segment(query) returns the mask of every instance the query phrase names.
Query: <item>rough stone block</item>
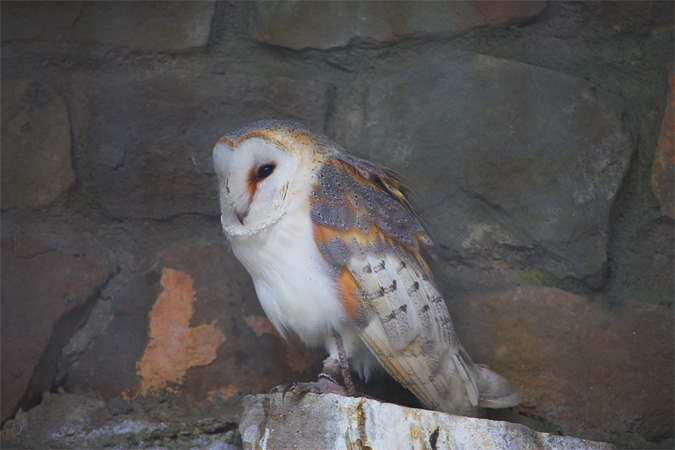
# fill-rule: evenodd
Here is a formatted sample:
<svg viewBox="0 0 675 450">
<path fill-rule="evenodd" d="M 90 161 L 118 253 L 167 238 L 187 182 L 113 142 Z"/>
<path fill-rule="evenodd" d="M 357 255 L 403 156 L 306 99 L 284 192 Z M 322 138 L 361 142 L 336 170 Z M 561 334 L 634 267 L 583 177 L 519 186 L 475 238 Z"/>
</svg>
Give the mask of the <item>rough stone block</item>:
<svg viewBox="0 0 675 450">
<path fill-rule="evenodd" d="M 62 341 L 75 331 L 79 324 L 78 320 L 69 320 L 65 330 L 61 330 L 62 336 L 54 336 L 56 325 L 69 314 L 82 314 L 82 309 L 94 296 L 110 275 L 111 269 L 108 262 L 99 250 L 83 255 L 69 255 L 48 247 L 39 240 L 24 236 L 2 238 L 2 405 L 2 422 L 14 413 L 34 377 L 35 367 L 45 358 L 57 359 L 59 349 L 55 349 L 56 355 L 45 355 L 50 342 Z M 52 373 L 39 374 L 33 382 L 39 384 L 30 388 L 38 397 L 25 400 L 30 403 L 37 400 L 43 391 L 50 389 L 57 368 L 52 367 Z"/>
<path fill-rule="evenodd" d="M 596 449 L 610 449 L 615 447 L 609 444 L 544 433 L 537 433 L 522 425 L 446 414 L 439 412 L 408 408 L 364 398 L 352 398 L 329 394 L 322 395 L 310 394 L 300 396 L 278 394 L 247 396 L 244 400 L 244 412 L 239 426 L 245 449 L 282 449 L 315 448 L 319 449 L 364 448 L 375 450 L 402 448 L 410 449 L 463 448 L 517 450 L 535 448 L 543 450 Z"/>
<path fill-rule="evenodd" d="M 207 44 L 215 8 L 215 0 L 194 2 L 2 2 L 2 42 L 17 40 L 32 42 L 38 41 L 63 43 L 78 46 L 92 46 L 121 48 L 139 52 L 187 51 Z"/>
<path fill-rule="evenodd" d="M 658 141 L 653 160 L 651 179 L 651 187 L 659 205 L 662 216 L 667 217 L 671 220 L 675 219 L 674 195 L 675 189 L 675 75 L 672 71 L 669 76 L 669 86 L 666 107 L 663 118 L 660 136 Z"/>
<path fill-rule="evenodd" d="M 380 44 L 389 44 L 408 38 L 422 38 L 432 36 L 452 37 L 479 26 L 495 26 L 527 22 L 540 13 L 546 6 L 546 2 L 525 2 L 521 1 L 507 2 L 457 1 L 449 2 L 313 2 L 294 1 L 290 2 L 256 2 L 252 10 L 250 20 L 250 32 L 254 38 L 264 43 L 296 49 L 311 48 L 326 49 L 345 46 L 355 43 Z"/>
<path fill-rule="evenodd" d="M 2 154 L 1 158 L 2 194 L 2 210 L 19 207 L 38 207 L 47 205 L 72 186 L 75 181 L 75 174 L 72 168 L 71 155 L 70 121 L 65 101 L 48 86 L 34 81 L 22 80 L 16 81 L 2 80 Z"/>
<path fill-rule="evenodd" d="M 175 420 L 197 410 L 204 414 L 217 414 L 224 420 L 233 420 L 238 416 L 242 396 L 248 393 L 267 391 L 279 383 L 314 378 L 319 369 L 323 354 L 302 348 L 289 347 L 275 331 L 259 305 L 249 276 L 237 261 L 223 239 L 217 243 L 200 240 L 181 241 L 166 248 L 159 257 L 140 268 L 139 273 L 113 301 L 112 318 L 102 333 L 67 371 L 65 388 L 75 393 L 94 392 L 105 399 L 124 397 L 126 402 L 141 401 L 148 410 L 154 405 L 166 411 L 166 398 L 180 399 L 183 403 L 170 413 Z"/>
<path fill-rule="evenodd" d="M 328 105 L 329 89 L 327 85 L 317 82 L 278 78 L 267 79 L 236 74 L 232 75 L 169 75 L 137 81 L 109 81 L 96 91 L 92 100 L 93 116 L 91 147 L 87 153 L 88 162 L 94 174 L 95 189 L 100 193 L 103 211 L 113 218 L 142 218 L 165 219 L 186 213 L 220 216 L 216 182 L 212 161 L 212 151 L 218 139 L 227 132 L 248 122 L 268 118 L 283 118 L 299 120 L 319 130 L 324 128 L 324 119 Z"/>
<path fill-rule="evenodd" d="M 404 183 L 419 195 L 412 197 L 449 257 L 486 268 L 535 268 L 560 280 L 581 280 L 595 288 L 602 286 L 606 273 L 609 212 L 636 146 L 622 108 L 612 97 L 584 80 L 525 64 L 473 53 L 455 51 L 445 54 L 394 55 L 391 60 L 363 69 L 352 90 L 339 100 L 330 129 L 335 139 L 350 151 L 386 165 L 401 173 Z"/>
<path fill-rule="evenodd" d="M 629 303 L 611 308 L 601 302 L 553 288 L 526 286 L 510 290 L 454 299 L 449 304 L 458 336 L 474 361 L 487 364 L 519 387 L 525 398 L 517 410 L 520 414 L 496 411 L 491 417 L 535 425 L 526 421 L 536 419 L 550 429 L 566 435 L 611 442 L 621 447 L 640 448 L 666 448 L 673 445 L 672 439 L 658 442 L 673 434 L 674 401 L 673 380 L 675 376 L 673 364 L 673 314 L 668 307 Z"/>
</svg>

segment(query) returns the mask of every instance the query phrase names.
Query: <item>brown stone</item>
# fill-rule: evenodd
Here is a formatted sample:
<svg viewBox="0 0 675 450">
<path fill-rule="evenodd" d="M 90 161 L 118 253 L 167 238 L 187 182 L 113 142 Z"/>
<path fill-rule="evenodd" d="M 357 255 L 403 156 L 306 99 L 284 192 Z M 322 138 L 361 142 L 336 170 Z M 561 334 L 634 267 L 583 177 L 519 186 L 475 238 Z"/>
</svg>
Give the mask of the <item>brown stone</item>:
<svg viewBox="0 0 675 450">
<path fill-rule="evenodd" d="M 72 186 L 75 181 L 75 174 L 72 168 L 71 155 L 70 121 L 65 101 L 49 87 L 41 83 L 24 80 L 18 81 L 2 81 L 2 162 L 1 166 L 2 178 L 2 210 L 19 207 L 36 207 L 48 205 L 57 197 Z"/>
<path fill-rule="evenodd" d="M 651 180 L 651 187 L 659 206 L 662 216 L 670 218 L 671 220 L 675 219 L 674 199 L 675 185 L 675 80 L 675 75 L 672 71 L 668 76 L 669 84 L 666 107 L 662 123 L 660 135 L 654 155 L 652 167 Z"/>
<path fill-rule="evenodd" d="M 208 40 L 215 8 L 215 0 L 194 2 L 3 2 L 2 15 L 2 41 L 22 40 L 30 42 L 39 41 L 67 43 L 71 45 L 109 47 L 144 52 L 185 51 L 204 46 Z"/>
<path fill-rule="evenodd" d="M 511 290 L 452 300 L 450 306 L 458 336 L 475 362 L 487 364 L 519 387 L 525 398 L 521 406 L 511 413 L 497 413 L 496 418 L 525 423 L 542 427 L 572 436 L 619 443 L 633 442 L 636 447 L 645 447 L 647 442 L 657 442 L 673 433 L 673 314 L 668 308 L 631 303 L 612 309 L 600 301 L 551 288 L 525 286 Z"/>
<path fill-rule="evenodd" d="M 95 297 L 97 292 L 110 275 L 111 270 L 108 262 L 99 250 L 83 255 L 69 255 L 48 247 L 42 242 L 34 238 L 23 236 L 2 238 L 2 421 L 14 413 L 33 378 L 47 380 L 45 384 L 30 387 L 38 395 L 51 388 L 50 382 L 55 373 L 34 375 L 34 371 L 39 362 L 50 355 L 44 355 L 58 322 L 70 313 L 74 314 Z M 66 335 L 75 331 L 72 325 L 70 330 L 61 331 Z M 24 400 L 29 403 L 37 399 L 30 398 Z"/>
<path fill-rule="evenodd" d="M 249 23 L 251 35 L 259 41 L 292 49 L 315 48 L 325 49 L 349 45 L 355 42 L 363 42 L 369 44 L 390 44 L 409 38 L 422 38 L 432 36 L 453 37 L 479 26 L 495 26 L 526 22 L 542 12 L 546 6 L 546 2 L 514 1 L 510 2 L 455 1 L 451 2 L 401 2 L 255 2 Z"/>
</svg>

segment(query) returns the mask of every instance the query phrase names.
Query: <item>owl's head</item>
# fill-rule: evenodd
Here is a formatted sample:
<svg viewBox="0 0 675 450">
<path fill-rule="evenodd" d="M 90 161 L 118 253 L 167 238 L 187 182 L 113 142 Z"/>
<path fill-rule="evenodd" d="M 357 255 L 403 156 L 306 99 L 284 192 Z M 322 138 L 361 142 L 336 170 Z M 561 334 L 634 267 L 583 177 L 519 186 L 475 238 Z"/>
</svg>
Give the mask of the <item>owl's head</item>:
<svg viewBox="0 0 675 450">
<path fill-rule="evenodd" d="M 293 137 L 300 129 L 301 125 L 290 122 L 272 121 L 261 121 L 249 125 L 226 135 L 219 140 L 214 149 L 213 156 L 215 170 L 218 177 L 221 209 L 222 213 L 221 220 L 225 232 L 229 235 L 249 235 L 257 233 L 276 223 L 287 211 L 291 202 L 292 192 L 302 183 L 302 179 L 298 180 L 297 172 L 303 160 L 303 146 Z"/>
</svg>

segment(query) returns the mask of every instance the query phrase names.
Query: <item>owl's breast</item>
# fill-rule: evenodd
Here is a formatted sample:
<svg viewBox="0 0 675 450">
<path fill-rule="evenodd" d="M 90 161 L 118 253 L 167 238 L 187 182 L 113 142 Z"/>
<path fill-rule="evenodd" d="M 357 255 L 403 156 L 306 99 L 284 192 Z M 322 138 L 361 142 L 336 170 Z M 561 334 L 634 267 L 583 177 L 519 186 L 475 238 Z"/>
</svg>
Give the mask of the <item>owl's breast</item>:
<svg viewBox="0 0 675 450">
<path fill-rule="evenodd" d="M 319 252 L 314 241 L 312 225 L 309 214 L 305 209 L 299 208 L 284 215 L 280 221 L 260 233 L 248 236 L 234 236 L 230 238 L 235 255 L 247 270 L 252 278 L 259 301 L 267 316 L 282 336 L 289 330 L 293 331 L 306 345 L 313 346 L 323 345 L 332 332 L 341 322 L 346 320 L 346 314 L 339 297 L 337 284 L 328 267 Z"/>
</svg>

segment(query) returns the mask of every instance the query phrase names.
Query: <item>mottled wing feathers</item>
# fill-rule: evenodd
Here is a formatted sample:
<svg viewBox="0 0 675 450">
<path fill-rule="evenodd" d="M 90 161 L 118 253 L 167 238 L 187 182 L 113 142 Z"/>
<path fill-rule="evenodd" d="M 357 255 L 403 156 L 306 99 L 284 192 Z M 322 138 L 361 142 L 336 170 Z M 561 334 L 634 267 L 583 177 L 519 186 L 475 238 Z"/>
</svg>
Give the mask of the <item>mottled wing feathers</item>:
<svg viewBox="0 0 675 450">
<path fill-rule="evenodd" d="M 478 393 L 470 371 L 462 360 L 446 305 L 432 282 L 430 270 L 422 255 L 436 248 L 423 224 L 406 199 L 400 182 L 379 166 L 344 153 L 336 157 L 330 157 L 319 173 L 311 201 L 311 216 L 314 227 L 314 237 L 321 254 L 333 271 L 341 291 L 342 302 L 353 324 L 359 329 L 362 340 L 388 372 L 429 407 L 446 410 L 453 409 L 444 403 L 454 392 L 469 399 L 457 399 L 458 403 L 478 404 Z"/>
<path fill-rule="evenodd" d="M 379 234 L 386 245 L 394 247 L 394 250 L 406 252 L 402 256 L 414 259 L 428 270 L 425 260 L 420 256 L 424 253 L 435 254 L 437 245 L 430 237 L 421 219 L 413 209 L 403 193 L 403 186 L 385 169 L 368 161 L 359 159 L 345 153 L 339 153 L 328 158 L 318 174 L 318 181 L 314 188 L 311 211 L 313 223 L 318 226 L 324 226 L 343 231 L 353 230 L 358 233 L 369 235 Z"/>
<path fill-rule="evenodd" d="M 418 271 L 407 265 L 394 254 L 390 253 L 382 257 L 367 255 L 353 257 L 347 265 L 362 290 L 362 303 L 368 315 L 365 326 L 360 327 L 361 338 L 388 372 L 413 393 L 426 405 L 435 409 L 452 410 L 445 402 L 453 393 L 470 398 L 463 398 L 456 403 L 477 405 L 478 392 L 469 369 L 460 361 L 461 367 L 455 369 L 456 362 L 452 359 L 460 353 L 445 304 L 432 284 Z"/>
</svg>

